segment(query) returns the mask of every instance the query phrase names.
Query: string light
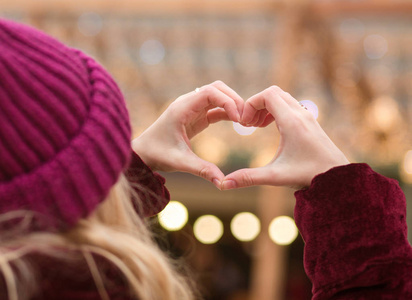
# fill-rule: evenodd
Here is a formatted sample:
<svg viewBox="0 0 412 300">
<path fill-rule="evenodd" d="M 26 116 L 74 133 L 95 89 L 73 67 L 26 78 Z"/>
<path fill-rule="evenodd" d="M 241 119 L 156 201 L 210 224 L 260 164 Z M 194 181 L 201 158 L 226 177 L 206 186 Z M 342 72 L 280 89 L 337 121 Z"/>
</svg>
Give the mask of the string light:
<svg viewBox="0 0 412 300">
<path fill-rule="evenodd" d="M 194 235 L 201 243 L 206 244 L 211 244 L 215 243 L 220 239 L 223 234 L 223 224 L 220 219 L 213 215 L 205 215 L 198 218 L 195 222 L 193 226 Z"/>
<path fill-rule="evenodd" d="M 158 219 L 161 226 L 167 230 L 171 231 L 175 231 L 179 230 L 184 227 L 188 220 L 188 211 L 186 207 L 181 203 L 177 201 L 170 201 L 163 211 L 158 215 Z"/>
<path fill-rule="evenodd" d="M 279 245 L 288 245 L 292 243 L 296 238 L 298 234 L 298 230 L 293 219 L 287 216 L 280 216 L 271 221 L 269 228 L 269 235 L 273 242 Z"/>
<path fill-rule="evenodd" d="M 240 241 L 251 241 L 255 239 L 259 233 L 261 228 L 260 222 L 258 218 L 253 214 L 249 212 L 242 212 L 235 215 L 231 222 L 230 226 L 232 234 Z"/>
</svg>

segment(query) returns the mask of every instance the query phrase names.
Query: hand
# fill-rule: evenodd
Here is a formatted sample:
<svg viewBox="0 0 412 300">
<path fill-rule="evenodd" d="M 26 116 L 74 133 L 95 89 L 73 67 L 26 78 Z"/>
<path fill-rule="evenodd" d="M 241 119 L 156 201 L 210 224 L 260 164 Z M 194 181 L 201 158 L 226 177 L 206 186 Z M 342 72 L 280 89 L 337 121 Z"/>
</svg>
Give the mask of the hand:
<svg viewBox="0 0 412 300">
<path fill-rule="evenodd" d="M 245 103 L 241 123 L 250 126 L 266 126 L 275 120 L 280 136 L 280 144 L 272 161 L 264 167 L 238 170 L 226 176 L 222 184 L 223 190 L 258 185 L 290 186 L 297 189 L 309 186 L 314 176 L 326 171 L 335 166 L 344 165 L 350 163 L 344 155 L 329 138 L 309 111 L 301 107 L 297 100 L 275 85 L 250 98 Z"/>
<path fill-rule="evenodd" d="M 132 142 L 132 149 L 141 157 L 144 162 L 154 170 L 165 171 L 181 171 L 190 173 L 207 179 L 220 188 L 224 175 L 217 166 L 200 158 L 194 154 L 191 148 L 190 139 L 213 123 L 223 120 L 228 120 L 239 122 L 243 109 L 244 101 L 238 94 L 221 81 L 215 81 L 217 82 L 201 87 L 198 92 L 193 91 L 176 99 L 152 125 L 141 135 Z"/>
</svg>

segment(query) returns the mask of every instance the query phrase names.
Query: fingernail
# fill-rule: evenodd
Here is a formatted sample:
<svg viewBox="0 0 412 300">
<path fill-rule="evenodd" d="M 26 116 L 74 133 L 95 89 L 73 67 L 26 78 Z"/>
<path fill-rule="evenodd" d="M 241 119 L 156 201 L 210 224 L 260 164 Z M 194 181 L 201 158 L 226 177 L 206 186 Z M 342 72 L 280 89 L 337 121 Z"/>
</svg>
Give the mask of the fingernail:
<svg viewBox="0 0 412 300">
<path fill-rule="evenodd" d="M 235 189 L 237 186 L 236 182 L 233 180 L 225 180 L 222 185 L 222 189 L 224 190 Z"/>
<path fill-rule="evenodd" d="M 212 181 L 215 186 L 220 190 L 221 190 L 221 182 L 217 179 L 213 179 Z"/>
</svg>

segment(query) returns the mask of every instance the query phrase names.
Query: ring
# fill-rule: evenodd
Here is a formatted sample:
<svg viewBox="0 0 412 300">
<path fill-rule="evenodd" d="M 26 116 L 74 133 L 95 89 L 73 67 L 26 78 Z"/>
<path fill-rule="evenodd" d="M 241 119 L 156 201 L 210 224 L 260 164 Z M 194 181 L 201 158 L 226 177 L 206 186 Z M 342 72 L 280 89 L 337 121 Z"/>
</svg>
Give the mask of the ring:
<svg viewBox="0 0 412 300">
<path fill-rule="evenodd" d="M 200 88 L 196 88 L 195 90 L 195 94 L 196 93 L 200 91 Z"/>
<path fill-rule="evenodd" d="M 298 104 L 303 108 L 307 110 L 308 110 L 306 106 L 301 103 L 302 102 L 298 101 Z"/>
</svg>

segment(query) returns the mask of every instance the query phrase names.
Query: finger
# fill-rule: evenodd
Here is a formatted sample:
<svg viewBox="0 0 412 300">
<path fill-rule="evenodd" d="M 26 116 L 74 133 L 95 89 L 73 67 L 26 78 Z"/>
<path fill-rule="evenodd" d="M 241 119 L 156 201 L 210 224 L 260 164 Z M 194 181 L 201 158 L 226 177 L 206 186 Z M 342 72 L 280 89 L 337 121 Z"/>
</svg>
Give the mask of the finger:
<svg viewBox="0 0 412 300">
<path fill-rule="evenodd" d="M 196 99 L 192 99 L 186 103 L 188 103 L 189 108 L 197 112 L 201 111 L 210 107 L 219 107 L 224 109 L 229 117 L 231 121 L 239 122 L 240 118 L 240 114 L 236 105 L 236 102 L 230 97 L 212 85 L 208 85 L 200 89 L 196 94 L 192 95 Z"/>
<path fill-rule="evenodd" d="M 272 122 L 276 120 L 274 118 L 271 114 L 267 114 L 263 122 L 259 125 L 256 127 L 265 127 L 272 123 Z"/>
<path fill-rule="evenodd" d="M 249 124 L 253 119 L 259 110 L 267 109 L 267 110 L 276 120 L 280 120 L 288 116 L 291 110 L 290 106 L 284 101 L 286 100 L 281 97 L 281 93 L 285 93 L 281 89 L 275 86 L 273 86 L 253 96 L 246 101 L 244 107 L 242 118 L 242 123 Z"/>
<path fill-rule="evenodd" d="M 262 110 L 260 110 L 256 111 L 255 115 L 254 115 L 252 120 L 248 123 L 248 126 L 254 126 L 259 119 L 260 114 L 261 116 L 262 111 L 266 111 L 266 109 Z"/>
<path fill-rule="evenodd" d="M 262 125 L 268 117 L 269 116 L 271 116 L 273 120 L 273 116 L 266 111 L 262 111 L 264 110 L 261 111 L 265 113 L 260 114 L 259 119 L 255 124 L 254 126 L 257 127 L 263 127 Z"/>
<path fill-rule="evenodd" d="M 265 118 L 268 113 L 269 112 L 265 109 L 261 110 L 259 110 L 255 115 L 250 125 L 254 126 L 255 127 L 259 127 L 259 124 L 263 122 Z"/>
<path fill-rule="evenodd" d="M 285 102 L 289 104 L 291 108 L 301 111 L 302 109 L 302 108 L 299 102 L 292 96 L 288 93 L 283 91 L 279 93 L 281 94 L 280 95 L 285 101 Z"/>
<path fill-rule="evenodd" d="M 209 124 L 217 123 L 217 122 L 225 120 L 228 121 L 230 121 L 230 119 L 225 110 L 221 108 L 216 108 L 208 111 L 206 116 Z"/>
<path fill-rule="evenodd" d="M 266 167 L 240 169 L 230 174 L 225 177 L 222 183 L 222 190 L 227 190 L 232 189 L 252 186 L 259 185 L 276 185 L 276 180 L 273 175 L 271 170 L 265 166 Z"/>
<path fill-rule="evenodd" d="M 244 102 L 243 98 L 238 95 L 235 91 L 223 82 L 219 80 L 218 80 L 214 82 L 210 85 L 214 86 L 221 91 L 227 95 L 235 101 L 239 113 L 241 116 L 243 112 Z"/>
<path fill-rule="evenodd" d="M 221 182 L 223 181 L 224 175 L 220 169 L 215 165 L 198 157 L 194 152 L 185 155 L 183 160 L 181 160 L 182 164 L 179 168 L 179 170 L 201 177 L 213 183 L 217 188 L 221 189 Z"/>
</svg>

